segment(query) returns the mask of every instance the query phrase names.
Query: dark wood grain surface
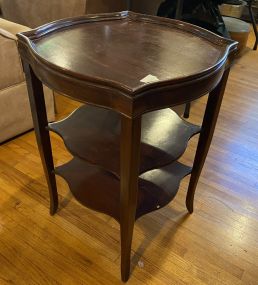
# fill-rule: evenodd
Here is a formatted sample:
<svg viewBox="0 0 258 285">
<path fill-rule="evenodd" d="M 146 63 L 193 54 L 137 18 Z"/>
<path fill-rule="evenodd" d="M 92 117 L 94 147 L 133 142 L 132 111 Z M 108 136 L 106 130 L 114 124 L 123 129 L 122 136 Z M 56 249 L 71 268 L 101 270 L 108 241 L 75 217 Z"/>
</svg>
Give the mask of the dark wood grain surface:
<svg viewBox="0 0 258 285">
<path fill-rule="evenodd" d="M 61 30 L 53 34 L 38 40 L 35 45 L 35 51 L 44 59 L 59 68 L 81 76 L 85 78 L 93 78 L 97 81 L 108 81 L 124 89 L 133 90 L 137 90 L 151 83 L 143 81 L 149 75 L 155 76 L 157 82 L 162 81 L 178 79 L 196 75 L 216 65 L 224 56 L 225 50 L 222 46 L 219 48 L 213 43 L 204 38 L 193 35 L 183 30 L 174 29 L 172 33 L 170 27 L 158 25 L 154 23 L 138 22 L 128 19 L 117 21 L 109 20 L 91 25 L 76 25 L 69 29 Z"/>
</svg>

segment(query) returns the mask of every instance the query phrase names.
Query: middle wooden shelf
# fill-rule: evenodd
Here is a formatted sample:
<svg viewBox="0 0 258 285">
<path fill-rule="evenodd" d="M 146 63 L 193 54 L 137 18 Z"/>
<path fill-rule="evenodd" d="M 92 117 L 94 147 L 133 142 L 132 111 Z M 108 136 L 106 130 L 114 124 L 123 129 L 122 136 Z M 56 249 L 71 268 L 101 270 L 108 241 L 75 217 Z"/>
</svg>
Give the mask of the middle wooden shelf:
<svg viewBox="0 0 258 285">
<path fill-rule="evenodd" d="M 92 164 L 97 165 L 114 174 L 118 177 L 120 176 L 120 130 L 121 124 L 120 115 L 113 111 L 93 106 L 83 105 L 66 118 L 58 122 L 50 123 L 48 129 L 56 133 L 62 137 L 67 148 L 73 156 L 83 159 Z M 178 159 L 184 152 L 191 137 L 200 132 L 200 127 L 192 124 L 182 119 L 171 109 L 167 108 L 162 110 L 150 112 L 142 116 L 141 154 L 140 170 L 140 174 L 169 164 Z"/>
</svg>

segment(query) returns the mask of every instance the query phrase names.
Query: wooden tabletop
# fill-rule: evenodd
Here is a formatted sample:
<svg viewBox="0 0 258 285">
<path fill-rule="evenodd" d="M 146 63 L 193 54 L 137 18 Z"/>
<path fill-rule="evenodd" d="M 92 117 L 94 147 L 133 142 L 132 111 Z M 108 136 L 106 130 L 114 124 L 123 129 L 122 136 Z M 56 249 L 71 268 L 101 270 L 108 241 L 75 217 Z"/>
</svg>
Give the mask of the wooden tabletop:
<svg viewBox="0 0 258 285">
<path fill-rule="evenodd" d="M 136 90 L 147 85 L 152 81 L 162 81 L 180 79 L 198 74 L 207 70 L 213 67 L 222 60 L 226 49 L 218 46 L 204 38 L 201 38 L 184 31 L 165 26 L 159 26 L 155 23 L 137 22 L 127 18 L 122 21 L 109 20 L 104 22 L 99 22 L 92 25 L 76 25 L 69 29 L 65 30 L 61 30 L 54 34 L 42 38 L 35 43 L 35 50 L 41 58 L 51 63 L 59 68 L 75 75 L 77 74 L 87 79 L 93 78 L 97 81 L 106 81 L 130 91 Z"/>
<path fill-rule="evenodd" d="M 92 87 L 101 89 L 103 96 L 112 89 L 113 96 L 120 96 L 124 95 L 135 100 L 137 96 L 148 90 L 166 87 L 172 88 L 177 84 L 188 84 L 193 81 L 202 80 L 223 69 L 229 52 L 235 49 L 237 43 L 220 37 L 201 28 L 175 20 L 137 14 L 130 12 L 122 12 L 110 14 L 94 15 L 58 21 L 19 35 L 19 46 L 22 54 L 35 68 L 34 72 L 51 87 L 67 94 L 72 93 L 67 86 L 63 86 L 64 90 L 60 90 L 60 86 L 53 82 L 50 76 L 46 77 L 41 70 L 37 72 L 38 66 L 52 71 L 53 76 L 62 75 L 62 82 L 66 79 L 83 81 Z M 92 98 L 87 97 L 86 100 L 99 105 L 105 104 L 102 99 L 92 102 Z M 209 88 L 199 88 L 199 93 L 207 92 Z M 118 110 L 125 114 L 131 110 Z M 213 81 L 217 84 L 219 78 Z M 120 105 L 125 104 L 121 101 Z"/>
</svg>

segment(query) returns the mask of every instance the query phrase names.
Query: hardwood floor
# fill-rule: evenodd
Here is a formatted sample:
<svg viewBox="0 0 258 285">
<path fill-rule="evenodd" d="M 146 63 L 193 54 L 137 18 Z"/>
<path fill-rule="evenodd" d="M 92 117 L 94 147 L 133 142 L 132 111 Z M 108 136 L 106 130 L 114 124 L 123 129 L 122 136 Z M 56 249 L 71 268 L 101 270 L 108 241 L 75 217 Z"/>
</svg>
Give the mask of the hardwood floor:
<svg viewBox="0 0 258 285">
<path fill-rule="evenodd" d="M 258 78 L 258 53 L 249 49 L 242 58 L 237 61 L 231 73 L 212 145 L 198 185 L 195 202 L 195 209 L 193 215 L 188 215 L 185 205 L 186 188 L 189 178 L 184 179 L 176 199 L 167 207 L 144 217 L 137 221 L 134 234 L 132 258 L 133 267 L 131 277 L 128 284 L 195 284 L 258 284 Z M 79 284 L 123 284 L 120 280 L 120 259 L 119 226 L 114 220 L 102 214 L 96 213 L 81 206 L 72 198 L 67 185 L 61 178 L 57 178 L 60 198 L 60 209 L 55 216 L 50 217 L 48 193 L 44 176 L 36 146 L 34 133 L 30 132 L 0 146 L 0 285 L 11 284 L 19 285 L 54 284 L 68 285 Z M 62 164 L 70 158 L 61 140 L 55 135 L 51 135 L 56 165 Z M 72 111 L 78 104 L 58 95 L 57 100 L 58 117 L 63 117 Z M 190 120 L 200 123 L 205 102 L 205 98 L 193 105 Z M 193 139 L 181 161 L 191 164 L 197 139 Z M 253 46 L 253 37 L 248 45 Z"/>
</svg>

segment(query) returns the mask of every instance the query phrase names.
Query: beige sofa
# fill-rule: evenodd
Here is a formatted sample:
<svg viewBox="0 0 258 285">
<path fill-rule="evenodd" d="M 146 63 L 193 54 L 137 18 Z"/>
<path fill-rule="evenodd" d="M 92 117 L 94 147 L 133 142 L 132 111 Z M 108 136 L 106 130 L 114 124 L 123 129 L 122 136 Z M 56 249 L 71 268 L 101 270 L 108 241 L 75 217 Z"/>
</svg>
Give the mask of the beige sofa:
<svg viewBox="0 0 258 285">
<path fill-rule="evenodd" d="M 20 59 L 18 54 L 17 45 L 16 33 L 28 30 L 30 28 L 13 23 L 0 18 L 0 113 L 1 111 L 0 120 L 0 142 L 6 141 L 6 140 L 24 132 L 32 128 L 32 122 L 26 85 Z M 53 92 L 45 87 L 45 92 L 46 104 L 48 112 L 48 117 L 50 121 L 54 120 L 54 109 Z"/>
<path fill-rule="evenodd" d="M 81 15 L 88 13 L 106 12 L 117 11 L 125 9 L 125 1 L 113 0 L 0 0 L 2 11 L 2 17 L 6 19 L 0 19 L 0 109 L 1 113 L 0 120 L 0 142 L 5 141 L 30 129 L 33 127 L 28 99 L 27 90 L 20 60 L 17 48 L 16 33 L 21 32 L 57 19 Z M 48 118 L 50 121 L 54 120 L 54 103 L 52 91 L 45 88 L 46 105 L 48 113 Z"/>
</svg>

